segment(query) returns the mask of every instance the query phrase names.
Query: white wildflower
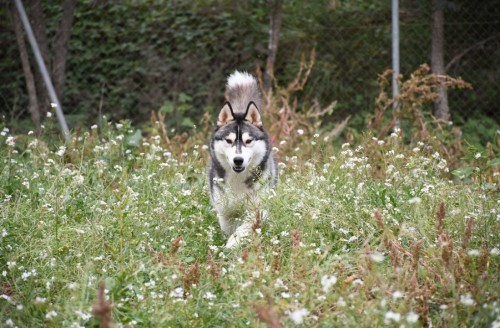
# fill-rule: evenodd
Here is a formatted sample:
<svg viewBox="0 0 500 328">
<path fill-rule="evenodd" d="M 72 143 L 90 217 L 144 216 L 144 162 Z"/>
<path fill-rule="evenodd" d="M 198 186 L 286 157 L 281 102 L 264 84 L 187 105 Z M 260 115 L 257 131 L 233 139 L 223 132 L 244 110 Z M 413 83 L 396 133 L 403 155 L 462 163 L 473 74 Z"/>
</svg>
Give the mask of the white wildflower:
<svg viewBox="0 0 500 328">
<path fill-rule="evenodd" d="M 209 291 L 207 291 L 203 296 L 204 299 L 212 300 L 216 299 L 216 295 L 212 293 Z"/>
<path fill-rule="evenodd" d="M 417 197 L 415 197 L 411 198 L 408 202 L 410 204 L 417 204 L 421 203 L 422 199 L 421 201 L 421 198 Z"/>
<path fill-rule="evenodd" d="M 12 136 L 10 136 L 6 138 L 6 142 L 5 142 L 7 146 L 12 147 L 16 146 L 15 145 L 14 137 Z"/>
<path fill-rule="evenodd" d="M 369 256 L 370 260 L 372 260 L 374 262 L 379 263 L 384 261 L 384 255 L 382 253 L 376 252 L 372 252 Z"/>
<path fill-rule="evenodd" d="M 63 157 L 66 151 L 66 147 L 64 146 L 60 146 L 58 152 L 57 150 L 56 155 L 61 156 L 59 157 Z"/>
<path fill-rule="evenodd" d="M 410 311 L 406 316 L 406 321 L 409 323 L 416 323 L 418 321 L 419 317 L 420 316 L 416 313 L 412 311 Z"/>
<path fill-rule="evenodd" d="M 470 293 L 468 293 L 468 294 L 460 296 L 460 303 L 467 306 L 471 306 L 475 304 L 475 302 Z"/>
<path fill-rule="evenodd" d="M 80 311 L 81 310 L 76 310 L 75 313 L 76 314 L 85 322 L 89 321 L 92 317 L 92 315 L 86 312 Z"/>
<path fill-rule="evenodd" d="M 288 288 L 283 282 L 280 278 L 278 278 L 275 283 L 274 286 L 276 288 L 286 289 L 287 290 Z"/>
<path fill-rule="evenodd" d="M 170 292 L 169 297 L 174 298 L 182 298 L 184 293 L 184 291 L 182 287 L 179 287 Z"/>
<path fill-rule="evenodd" d="M 13 302 L 12 301 L 11 297 L 5 294 L 1 294 L 3 295 L 0 295 L 0 299 L 4 299 L 9 302 Z"/>
<path fill-rule="evenodd" d="M 50 320 L 58 315 L 59 314 L 55 311 L 53 310 L 49 312 L 48 312 L 45 317 L 48 320 Z"/>
<path fill-rule="evenodd" d="M 84 177 L 82 175 L 78 174 L 73 177 L 73 182 L 77 185 L 82 185 L 84 181 Z"/>
<path fill-rule="evenodd" d="M 297 325 L 302 324 L 304 320 L 304 319 L 309 313 L 309 311 L 307 309 L 303 308 L 302 309 L 298 309 L 294 311 L 289 314 L 290 319 Z"/>
<path fill-rule="evenodd" d="M 247 281 L 243 283 L 242 282 L 241 287 L 244 289 L 252 285 L 252 281 Z"/>
<path fill-rule="evenodd" d="M 470 250 L 466 253 L 470 256 L 478 256 L 480 255 L 480 251 L 476 249 L 472 249 Z"/>
<path fill-rule="evenodd" d="M 350 243 L 357 240 L 359 238 L 356 236 L 352 236 L 346 241 L 349 243 Z"/>
<path fill-rule="evenodd" d="M 398 313 L 390 311 L 388 311 L 385 315 L 385 319 L 388 321 L 393 320 L 391 321 L 399 322 L 401 319 L 401 315 Z"/>
<path fill-rule="evenodd" d="M 355 279 L 352 283 L 354 285 L 364 285 L 364 283 L 361 279 L 357 278 L 359 279 Z"/>
<path fill-rule="evenodd" d="M 68 289 L 73 290 L 75 290 L 79 288 L 79 284 L 75 282 L 72 282 L 68 284 Z"/>
<path fill-rule="evenodd" d="M 323 275 L 321 278 L 321 283 L 323 292 L 327 293 L 330 289 L 337 281 L 337 277 L 332 275 L 332 276 Z"/>
<path fill-rule="evenodd" d="M 396 300 L 403 297 L 404 296 L 403 292 L 402 292 L 398 290 L 394 292 L 393 291 L 392 297 L 395 301 Z"/>
</svg>

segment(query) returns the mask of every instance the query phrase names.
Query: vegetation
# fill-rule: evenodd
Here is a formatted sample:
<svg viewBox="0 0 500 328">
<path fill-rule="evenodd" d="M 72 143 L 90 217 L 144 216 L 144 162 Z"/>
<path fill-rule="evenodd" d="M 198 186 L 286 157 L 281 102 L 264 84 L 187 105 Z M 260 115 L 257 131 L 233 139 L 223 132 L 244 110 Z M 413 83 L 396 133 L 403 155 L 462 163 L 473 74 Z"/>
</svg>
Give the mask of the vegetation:
<svg viewBox="0 0 500 328">
<path fill-rule="evenodd" d="M 0 134 L 0 203 L 0 314 L 2 326 L 100 327 L 188 327 L 381 326 L 496 326 L 500 323 L 499 292 L 500 252 L 498 194 L 500 160 L 492 153 L 468 148 L 460 153 L 443 154 L 443 145 L 433 132 L 423 139 L 417 132 L 409 138 L 403 129 L 378 138 L 360 135 L 358 143 L 333 147 L 330 133 L 315 131 L 314 112 L 296 113 L 286 101 L 292 86 L 271 101 L 269 120 L 281 171 L 277 189 L 261 197 L 271 219 L 260 223 L 257 215 L 251 240 L 234 250 L 222 249 L 226 239 L 209 204 L 205 173 L 208 156 L 206 142 L 212 126 L 206 119 L 186 135 L 168 135 L 163 120 L 152 121 L 146 138 L 127 121 L 102 123 L 74 132 L 71 143 L 46 144 L 43 136 L 13 134 L 5 127 Z M 425 78 L 422 71 L 404 84 L 409 86 Z M 416 112 L 423 103 L 413 93 L 413 108 Z M 54 118 L 50 116 L 44 129 L 50 131 Z M 280 115 L 280 108 L 289 106 L 288 116 Z M 414 129 L 422 129 L 422 124 L 415 119 Z M 281 123 L 275 117 L 286 117 Z"/>
<path fill-rule="evenodd" d="M 166 0 L 156 1 L 104 1 L 84 0 L 76 4 L 65 74 L 66 80 L 62 102 L 71 129 L 92 125 L 97 117 L 104 115 L 114 120 L 131 119 L 135 125 L 148 124 L 151 111 L 163 110 L 169 130 L 188 131 L 193 118 L 220 106 L 223 100 L 223 85 L 228 74 L 236 68 L 255 72 L 257 66 L 264 70 L 267 54 L 268 26 L 268 7 L 264 1 L 237 1 L 217 0 L 189 1 Z M 300 65 L 302 56 L 315 48 L 316 58 L 308 82 L 296 95 L 299 112 L 317 105 L 324 107 L 337 100 L 335 111 L 323 119 L 324 127 L 330 128 L 350 115 L 349 127 L 354 135 L 367 129 L 365 117 L 375 109 L 374 100 L 378 92 L 376 76 L 391 66 L 390 2 L 380 1 L 291 1 L 284 2 L 282 23 L 275 69 L 278 85 L 282 85 L 293 79 Z M 472 84 L 473 88 L 454 91 L 449 94 L 452 121 L 460 125 L 477 126 L 474 130 L 464 128 L 468 141 L 485 146 L 498 128 L 498 82 L 496 70 L 499 65 L 495 40 L 499 29 L 495 1 L 487 0 L 478 9 L 472 1 L 452 0 L 445 9 L 445 62 L 448 75 L 459 77 Z M 0 7 L 0 26 L 7 31 L 0 40 L 3 57 L 0 61 L 0 120 L 14 131 L 24 133 L 35 129 L 29 124 L 28 99 L 9 6 L 13 3 L 5 0 Z M 430 59 L 432 1 L 407 1 L 401 4 L 401 72 L 406 76 Z M 53 53 L 63 12 L 61 1 L 34 1 L 43 8 L 48 46 Z M 27 9 L 32 18 L 34 13 L 27 2 Z"/>
<path fill-rule="evenodd" d="M 475 28 L 473 35 L 459 29 L 468 7 L 467 1 L 454 0 L 452 24 L 466 35 L 466 40 L 452 39 L 453 48 L 463 51 L 447 59 L 454 76 L 473 71 L 479 73 L 472 81 L 430 74 L 417 49 L 429 26 L 424 23 L 429 6 L 407 1 L 402 21 L 404 73 L 399 81 L 401 93 L 397 99 L 389 96 L 389 71 L 377 76 L 390 62 L 385 44 L 389 39 L 387 3 L 363 1 L 285 1 L 273 92 L 266 93 L 265 120 L 279 161 L 280 180 L 276 189 L 262 195 L 262 203 L 271 218 L 261 222 L 258 212 L 250 239 L 232 251 L 223 248 L 227 238 L 221 231 L 208 198 L 206 167 L 209 155 L 206 144 L 213 127 L 212 115 L 222 102 L 225 75 L 236 68 L 260 72 L 266 56 L 267 12 L 261 1 L 81 1 L 75 9 L 63 102 L 72 131 L 70 143 L 61 141 L 53 112 L 44 115 L 39 135 L 27 121 L 27 100 L 13 32 L 1 38 L 0 89 L 3 110 L 0 132 L 0 326 L 13 327 L 333 327 L 500 326 L 500 215 L 499 208 L 500 164 L 500 133 L 494 110 L 498 102 L 492 71 L 496 59 L 477 65 L 463 59 L 471 55 L 488 59 L 494 52 L 491 33 L 498 24 L 486 24 L 486 31 Z M 450 93 L 450 107 L 458 126 L 434 119 L 429 106 L 436 98 L 436 86 L 444 84 Z M 43 2 L 49 41 L 54 39 L 61 16 L 60 2 Z M 492 0 L 473 13 L 478 20 L 494 17 Z M 1 3 L 0 26 L 12 29 L 8 3 Z M 477 109 L 456 102 L 457 98 L 472 100 Z M 400 111 L 391 110 L 397 100 Z M 484 89 L 476 86 L 489 80 Z M 494 89 L 494 96 L 482 97 Z"/>
</svg>

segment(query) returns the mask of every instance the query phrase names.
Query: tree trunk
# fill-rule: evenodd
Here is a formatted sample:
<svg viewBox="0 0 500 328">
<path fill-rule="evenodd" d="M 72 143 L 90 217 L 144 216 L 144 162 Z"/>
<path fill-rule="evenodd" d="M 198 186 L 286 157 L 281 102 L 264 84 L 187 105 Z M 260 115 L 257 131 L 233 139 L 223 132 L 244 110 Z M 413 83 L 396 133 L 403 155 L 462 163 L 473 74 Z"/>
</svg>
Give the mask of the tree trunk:
<svg viewBox="0 0 500 328">
<path fill-rule="evenodd" d="M 23 30 L 20 19 L 17 13 L 13 11 L 12 14 L 14 22 L 15 28 L 15 32 L 18 45 L 19 49 L 20 57 L 25 78 L 29 100 L 29 111 L 37 133 L 39 133 L 41 125 L 39 107 L 37 94 L 36 89 L 34 76 L 31 69 L 29 61 L 28 53 L 25 42 Z"/>
<path fill-rule="evenodd" d="M 62 97 L 65 79 L 65 69 L 69 51 L 69 42 L 74 18 L 74 14 L 77 0 L 65 0 L 63 4 L 63 14 L 59 29 L 56 35 L 53 49 L 54 53 L 54 59 L 52 65 L 52 76 L 55 90 L 59 100 L 62 102 Z"/>
<path fill-rule="evenodd" d="M 269 93 L 272 87 L 272 82 L 274 78 L 274 66 L 278 48 L 280 28 L 281 28 L 282 14 L 282 8 L 283 0 L 268 0 L 268 4 L 270 11 L 269 39 L 268 44 L 268 55 L 266 63 L 266 69 L 263 82 L 265 92 Z"/>
<path fill-rule="evenodd" d="M 43 59 L 47 67 L 50 67 L 50 54 L 45 25 L 45 21 L 42 7 L 41 0 L 32 0 L 30 8 L 32 28 L 40 50 Z M 50 102 L 46 87 L 39 70 L 35 69 L 34 72 L 39 101 L 39 111 L 43 117 L 49 109 Z"/>
<path fill-rule="evenodd" d="M 432 48 L 431 61 L 432 71 L 434 74 L 445 75 L 444 55 L 444 4 L 445 0 L 433 0 L 433 5 L 434 5 L 432 17 Z M 436 118 L 447 121 L 449 121 L 450 117 L 448 102 L 447 92 L 443 84 L 437 87 L 437 91 L 440 97 L 435 101 L 434 108 Z"/>
</svg>

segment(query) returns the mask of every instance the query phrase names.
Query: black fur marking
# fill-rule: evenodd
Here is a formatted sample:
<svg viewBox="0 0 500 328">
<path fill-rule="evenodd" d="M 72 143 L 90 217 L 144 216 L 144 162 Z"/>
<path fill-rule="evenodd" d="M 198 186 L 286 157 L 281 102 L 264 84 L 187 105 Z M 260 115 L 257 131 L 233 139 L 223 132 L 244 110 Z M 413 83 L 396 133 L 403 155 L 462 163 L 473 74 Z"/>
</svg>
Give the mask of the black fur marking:
<svg viewBox="0 0 500 328">
<path fill-rule="evenodd" d="M 220 164 L 216 158 L 213 158 L 213 160 L 209 169 L 209 184 L 211 193 L 213 194 L 213 191 L 214 187 L 219 189 L 220 191 L 224 192 L 224 190 L 220 184 L 222 183 L 218 181 L 214 183 L 214 179 L 218 179 L 220 178 L 224 179 L 226 173 L 224 169 Z"/>
<path fill-rule="evenodd" d="M 212 161 L 209 173 L 209 176 L 210 180 L 212 180 L 217 177 L 218 178 L 225 178 L 226 172 L 222 165 L 219 161 L 216 156 L 212 155 L 213 152 L 215 139 L 213 139 L 210 145 L 210 149 Z M 211 181 L 211 186 L 213 184 Z"/>
<path fill-rule="evenodd" d="M 250 106 L 253 104 L 259 113 L 260 115 L 260 110 L 257 105 L 256 105 L 254 101 L 250 101 L 247 106 L 244 116 L 245 117 L 247 116 Z"/>
<path fill-rule="evenodd" d="M 245 183 L 248 188 L 252 188 L 255 182 L 257 182 L 261 178 L 266 166 L 266 164 L 264 161 L 260 163 L 259 166 L 254 169 L 251 173 L 252 173 L 245 181 Z"/>
<path fill-rule="evenodd" d="M 228 100 L 225 104 L 226 106 L 227 104 L 229 108 L 232 116 L 234 119 L 235 115 L 235 114 L 233 110 L 232 106 Z"/>
</svg>

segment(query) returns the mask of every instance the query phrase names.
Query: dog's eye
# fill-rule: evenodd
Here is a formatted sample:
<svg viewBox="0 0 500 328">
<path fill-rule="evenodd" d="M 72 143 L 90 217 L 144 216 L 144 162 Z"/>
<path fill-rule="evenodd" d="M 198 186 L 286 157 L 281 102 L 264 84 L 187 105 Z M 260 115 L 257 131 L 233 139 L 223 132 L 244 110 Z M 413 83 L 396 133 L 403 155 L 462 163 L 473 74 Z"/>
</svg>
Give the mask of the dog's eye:
<svg viewBox="0 0 500 328">
<path fill-rule="evenodd" d="M 228 144 L 232 144 L 234 142 L 230 139 L 226 139 L 226 141 Z"/>
<path fill-rule="evenodd" d="M 246 144 L 251 144 L 253 140 L 254 139 L 247 139 L 246 142 Z"/>
</svg>

